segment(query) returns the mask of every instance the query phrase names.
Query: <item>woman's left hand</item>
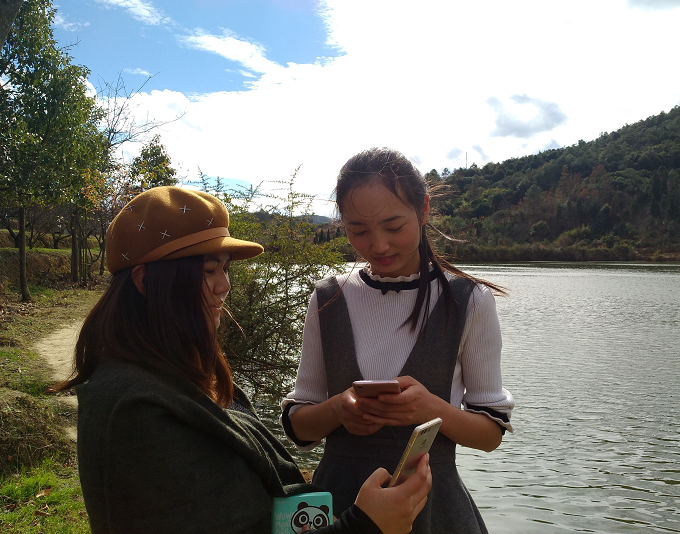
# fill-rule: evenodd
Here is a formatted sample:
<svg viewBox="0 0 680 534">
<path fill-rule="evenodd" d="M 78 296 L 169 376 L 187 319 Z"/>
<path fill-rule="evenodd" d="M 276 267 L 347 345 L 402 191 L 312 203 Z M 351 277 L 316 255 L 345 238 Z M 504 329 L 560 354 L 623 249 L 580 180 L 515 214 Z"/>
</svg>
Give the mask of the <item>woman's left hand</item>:
<svg viewBox="0 0 680 534">
<path fill-rule="evenodd" d="M 398 394 L 382 394 L 377 399 L 357 398 L 357 406 L 367 413 L 362 416 L 374 423 L 393 426 L 403 426 L 423 423 L 439 416 L 442 410 L 441 403 L 446 403 L 442 399 L 429 392 L 425 386 L 410 376 L 396 377 L 400 384 L 402 392 Z"/>
</svg>

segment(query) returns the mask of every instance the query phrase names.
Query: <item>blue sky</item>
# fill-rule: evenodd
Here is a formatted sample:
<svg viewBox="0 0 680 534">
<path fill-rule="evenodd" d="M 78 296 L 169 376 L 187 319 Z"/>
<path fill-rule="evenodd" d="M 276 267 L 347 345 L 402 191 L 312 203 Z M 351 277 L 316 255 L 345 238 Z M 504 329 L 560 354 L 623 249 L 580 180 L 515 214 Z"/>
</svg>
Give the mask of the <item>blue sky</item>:
<svg viewBox="0 0 680 534">
<path fill-rule="evenodd" d="M 424 171 L 497 161 L 576 143 L 680 105 L 679 40 L 680 0 L 573 0 L 567 3 L 526 0 L 472 2 L 468 0 L 273 0 L 59 0 L 54 35 L 62 45 L 79 42 L 71 51 L 74 61 L 92 70 L 88 81 L 94 88 L 123 76 L 129 89 L 137 88 L 154 75 L 134 99 L 134 116 L 164 121 L 182 117 L 158 130 L 174 165 L 187 180 L 195 179 L 199 166 L 206 174 L 253 184 L 288 179 L 298 167 L 297 188 L 318 196 L 317 213 L 330 213 L 328 198 L 340 166 L 354 153 L 373 146 L 388 146 L 404 152 Z M 128 144 L 121 155 L 129 160 L 141 149 L 141 144 Z"/>
<path fill-rule="evenodd" d="M 231 37 L 266 50 L 267 59 L 278 64 L 297 63 L 313 63 L 320 57 L 337 54 L 339 50 L 326 44 L 326 30 L 313 0 L 268 1 L 264 0 L 189 0 L 181 2 L 158 2 L 127 0 L 62 0 L 55 4 L 58 13 L 55 36 L 61 43 L 80 42 L 72 51 L 75 62 L 88 66 L 92 72 L 92 80 L 102 79 L 113 82 L 121 71 L 130 84 L 139 83 L 149 75 L 155 75 L 144 90 L 169 89 L 187 94 L 242 90 L 258 75 L 257 71 L 240 62 L 201 48 L 200 36 Z"/>
</svg>

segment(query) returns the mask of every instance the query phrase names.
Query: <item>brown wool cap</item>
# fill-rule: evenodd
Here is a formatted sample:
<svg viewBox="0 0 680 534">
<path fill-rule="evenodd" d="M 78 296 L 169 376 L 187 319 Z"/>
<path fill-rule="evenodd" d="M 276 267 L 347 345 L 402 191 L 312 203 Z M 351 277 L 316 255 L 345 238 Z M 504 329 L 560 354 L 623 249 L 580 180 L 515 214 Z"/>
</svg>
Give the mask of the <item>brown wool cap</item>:
<svg viewBox="0 0 680 534">
<path fill-rule="evenodd" d="M 108 269 L 111 273 L 140 264 L 209 253 L 229 252 L 233 261 L 253 257 L 263 252 L 263 247 L 257 243 L 233 238 L 228 234 L 229 214 L 223 203 L 212 195 L 198 191 L 169 186 L 153 187 L 138 195 L 127 204 L 108 226 L 106 244 Z"/>
</svg>

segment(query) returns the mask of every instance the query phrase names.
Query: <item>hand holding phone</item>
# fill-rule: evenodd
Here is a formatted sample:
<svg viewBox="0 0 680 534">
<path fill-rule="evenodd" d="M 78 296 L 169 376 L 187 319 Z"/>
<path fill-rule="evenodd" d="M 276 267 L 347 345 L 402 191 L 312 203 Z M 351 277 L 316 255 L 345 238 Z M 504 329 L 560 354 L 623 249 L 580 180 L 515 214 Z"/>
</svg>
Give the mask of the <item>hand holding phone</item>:
<svg viewBox="0 0 680 534">
<path fill-rule="evenodd" d="M 401 483 L 414 473 L 421 457 L 428 452 L 437 434 L 442 422 L 442 418 L 435 418 L 414 428 L 411 436 L 398 465 L 387 487 L 392 487 Z"/>
<path fill-rule="evenodd" d="M 372 398 L 378 398 L 379 395 L 384 394 L 396 394 L 401 392 L 399 381 L 392 379 L 394 380 L 362 380 L 353 382 L 353 388 L 357 397 Z"/>
</svg>

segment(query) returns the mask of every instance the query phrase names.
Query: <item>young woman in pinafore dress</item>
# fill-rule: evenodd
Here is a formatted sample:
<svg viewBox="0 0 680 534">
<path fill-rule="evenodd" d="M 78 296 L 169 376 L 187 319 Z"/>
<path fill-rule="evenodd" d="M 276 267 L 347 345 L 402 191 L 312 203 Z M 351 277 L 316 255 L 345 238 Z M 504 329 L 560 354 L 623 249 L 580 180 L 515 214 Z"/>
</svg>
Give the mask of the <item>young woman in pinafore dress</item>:
<svg viewBox="0 0 680 534">
<path fill-rule="evenodd" d="M 455 460 L 456 444 L 492 452 L 500 443 L 505 430 L 513 431 L 508 418 L 515 404 L 511 394 L 503 388 L 500 369 L 501 336 L 493 293 L 504 294 L 500 287 L 467 275 L 437 256 L 424 232 L 429 213 L 429 197 L 422 175 L 401 153 L 387 149 L 370 149 L 354 156 L 340 169 L 335 198 L 351 244 L 368 263 L 362 270 L 320 281 L 311 298 L 305 324 L 303 348 L 295 388 L 282 403 L 282 423 L 287 434 L 302 450 L 310 450 L 326 438 L 324 454 L 314 476 L 314 483 L 332 492 L 335 507 L 342 510 L 352 503 L 363 480 L 379 466 L 393 472 L 414 426 L 440 416 L 443 422 L 430 454 L 433 485 L 426 505 L 413 524 L 414 534 L 487 533 L 482 517 L 457 472 Z M 382 395 L 377 399 L 356 398 L 351 385 L 354 380 L 396 378 L 400 381 L 402 392 L 396 395 Z"/>
</svg>

